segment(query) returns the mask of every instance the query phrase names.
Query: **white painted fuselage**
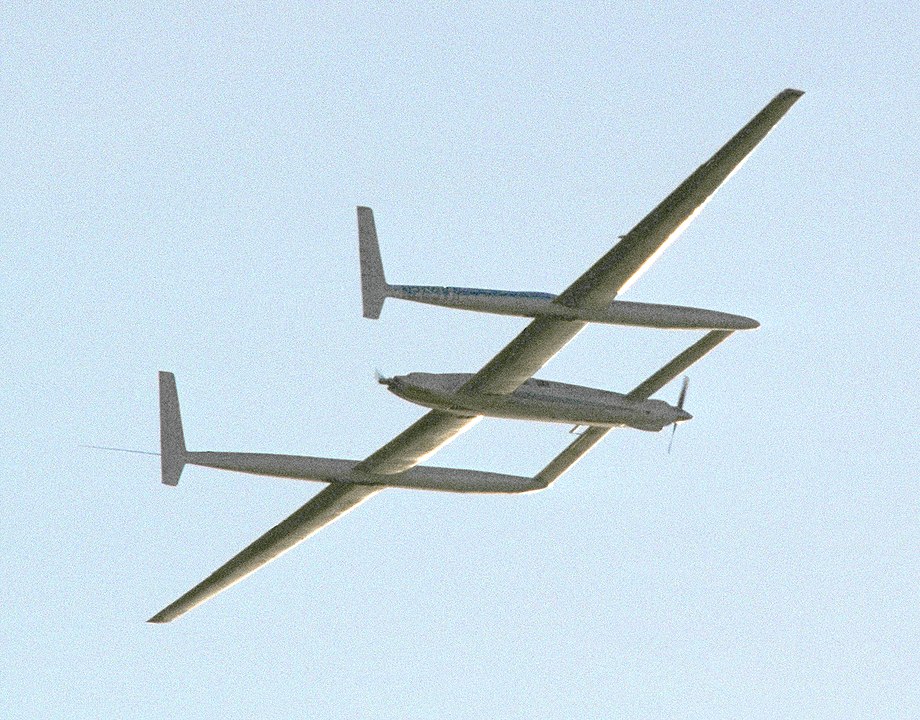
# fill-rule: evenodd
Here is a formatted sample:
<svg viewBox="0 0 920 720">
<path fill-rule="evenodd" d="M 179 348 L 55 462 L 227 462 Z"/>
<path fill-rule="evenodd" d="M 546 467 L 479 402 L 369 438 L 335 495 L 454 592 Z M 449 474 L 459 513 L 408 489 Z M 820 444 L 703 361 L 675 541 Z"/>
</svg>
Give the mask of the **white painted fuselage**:
<svg viewBox="0 0 920 720">
<path fill-rule="evenodd" d="M 663 401 L 651 399 L 637 400 L 616 392 L 531 378 L 510 394 L 468 393 L 461 389 L 472 376 L 468 374 L 438 374 L 417 372 L 391 378 L 381 378 L 380 382 L 399 397 L 423 406 L 459 415 L 480 415 L 494 417 L 600 427 L 627 427 L 656 432 L 671 424 L 691 419 L 690 414 Z"/>
</svg>

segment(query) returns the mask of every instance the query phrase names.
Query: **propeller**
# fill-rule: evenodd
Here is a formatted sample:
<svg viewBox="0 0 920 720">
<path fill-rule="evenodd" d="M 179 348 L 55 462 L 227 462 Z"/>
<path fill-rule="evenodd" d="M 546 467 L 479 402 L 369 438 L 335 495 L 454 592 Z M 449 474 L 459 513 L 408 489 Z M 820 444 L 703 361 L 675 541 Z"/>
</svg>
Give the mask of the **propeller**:
<svg viewBox="0 0 920 720">
<path fill-rule="evenodd" d="M 683 380 L 676 407 L 680 410 L 683 410 L 684 403 L 686 396 L 689 383 L 689 377 L 685 376 Z M 669 443 L 668 452 L 670 454 L 676 432 L 678 421 L 675 421 L 672 425 L 672 432 Z"/>
<path fill-rule="evenodd" d="M 375 369 L 375 377 L 377 382 L 384 385 L 389 385 L 393 378 L 386 378 L 379 369 Z"/>
<path fill-rule="evenodd" d="M 683 407 L 689 383 L 689 377 L 685 375 L 682 385 L 677 404 L 677 409 L 683 409 Z"/>
</svg>

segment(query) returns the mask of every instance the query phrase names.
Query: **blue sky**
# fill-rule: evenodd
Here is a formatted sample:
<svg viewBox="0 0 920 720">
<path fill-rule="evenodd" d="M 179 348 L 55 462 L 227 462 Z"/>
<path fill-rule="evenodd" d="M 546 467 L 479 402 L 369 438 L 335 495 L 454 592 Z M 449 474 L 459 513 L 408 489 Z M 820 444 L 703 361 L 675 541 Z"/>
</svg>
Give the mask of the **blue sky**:
<svg viewBox="0 0 920 720">
<path fill-rule="evenodd" d="M 7 717 L 322 717 L 327 718 L 916 717 L 920 709 L 918 353 L 918 13 L 905 3 L 628 3 L 412 5 L 190 3 L 167 5 L 6 3 L 0 11 L 0 242 L 5 280 L 0 288 L 6 382 L 2 382 L 0 621 L 0 715 Z M 627 299 L 710 307 L 756 317 L 764 327 L 735 337 L 691 370 L 690 413 L 669 456 L 665 434 L 614 432 L 547 493 L 485 499 L 389 490 L 195 612 L 166 627 L 143 622 L 309 498 L 316 486 L 189 468 L 176 490 L 159 485 L 157 459 L 81 449 L 87 443 L 158 449 L 156 370 L 176 372 L 189 447 L 363 458 L 422 414 L 377 386 L 372 371 L 474 371 L 517 333 L 524 321 L 388 302 L 378 322 L 361 319 L 354 205 L 373 206 L 389 280 L 559 292 L 785 86 L 807 93 L 673 247 L 628 293 Z M 541 377 L 626 391 L 698 336 L 592 326 L 541 371 Z M 565 428 L 486 420 L 435 457 L 437 464 L 531 474 L 570 440 Z"/>
</svg>

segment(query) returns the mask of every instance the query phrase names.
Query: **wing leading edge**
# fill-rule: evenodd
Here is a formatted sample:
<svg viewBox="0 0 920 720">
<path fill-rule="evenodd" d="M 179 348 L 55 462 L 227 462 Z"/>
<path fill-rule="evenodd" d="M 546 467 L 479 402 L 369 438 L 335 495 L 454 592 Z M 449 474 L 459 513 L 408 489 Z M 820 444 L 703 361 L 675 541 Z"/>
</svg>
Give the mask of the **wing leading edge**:
<svg viewBox="0 0 920 720">
<path fill-rule="evenodd" d="M 665 249 L 803 93 L 797 90 L 785 90 L 778 95 L 708 161 L 701 166 L 607 253 L 554 301 L 572 307 L 601 307 L 627 288 Z M 171 621 L 239 581 L 384 488 L 377 486 L 338 483 L 329 485 L 298 510 L 247 547 L 189 591 L 148 620 L 161 623 Z M 466 390 L 502 394 L 512 392 L 557 354 L 585 326 L 584 322 L 537 318 L 466 383 Z M 364 472 L 390 475 L 414 467 L 477 421 L 479 417 L 459 417 L 432 410 L 357 466 Z M 654 393 L 684 367 L 695 362 L 730 335 L 730 331 L 713 331 L 630 393 Z M 592 427 L 574 441 L 542 471 L 550 478 L 556 470 L 566 471 L 610 430 Z"/>
<path fill-rule="evenodd" d="M 555 303 L 578 308 L 602 308 L 614 300 L 618 294 L 626 290 L 673 241 L 713 195 L 802 95 L 802 91 L 787 89 L 777 95 L 712 157 L 695 171 L 607 253 L 555 299 Z M 544 365 L 585 327 L 586 323 L 541 318 L 532 322 L 469 381 L 466 387 L 472 392 L 511 393 Z"/>
</svg>

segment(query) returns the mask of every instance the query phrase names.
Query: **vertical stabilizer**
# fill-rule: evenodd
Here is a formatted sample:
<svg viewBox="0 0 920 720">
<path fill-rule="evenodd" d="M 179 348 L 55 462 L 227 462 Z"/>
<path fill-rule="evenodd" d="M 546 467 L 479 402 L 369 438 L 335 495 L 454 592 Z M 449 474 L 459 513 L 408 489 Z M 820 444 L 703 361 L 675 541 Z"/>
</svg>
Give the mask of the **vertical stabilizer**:
<svg viewBox="0 0 920 720">
<path fill-rule="evenodd" d="M 167 485 L 176 486 L 185 463 L 186 451 L 175 378 L 173 373 L 160 371 L 159 375 L 161 446 L 162 482 Z"/>
<path fill-rule="evenodd" d="M 385 280 L 372 208 L 358 206 L 357 211 L 359 238 L 359 246 L 363 310 L 363 314 L 365 318 L 375 319 L 379 318 L 384 300 L 387 296 L 388 286 Z"/>
</svg>

